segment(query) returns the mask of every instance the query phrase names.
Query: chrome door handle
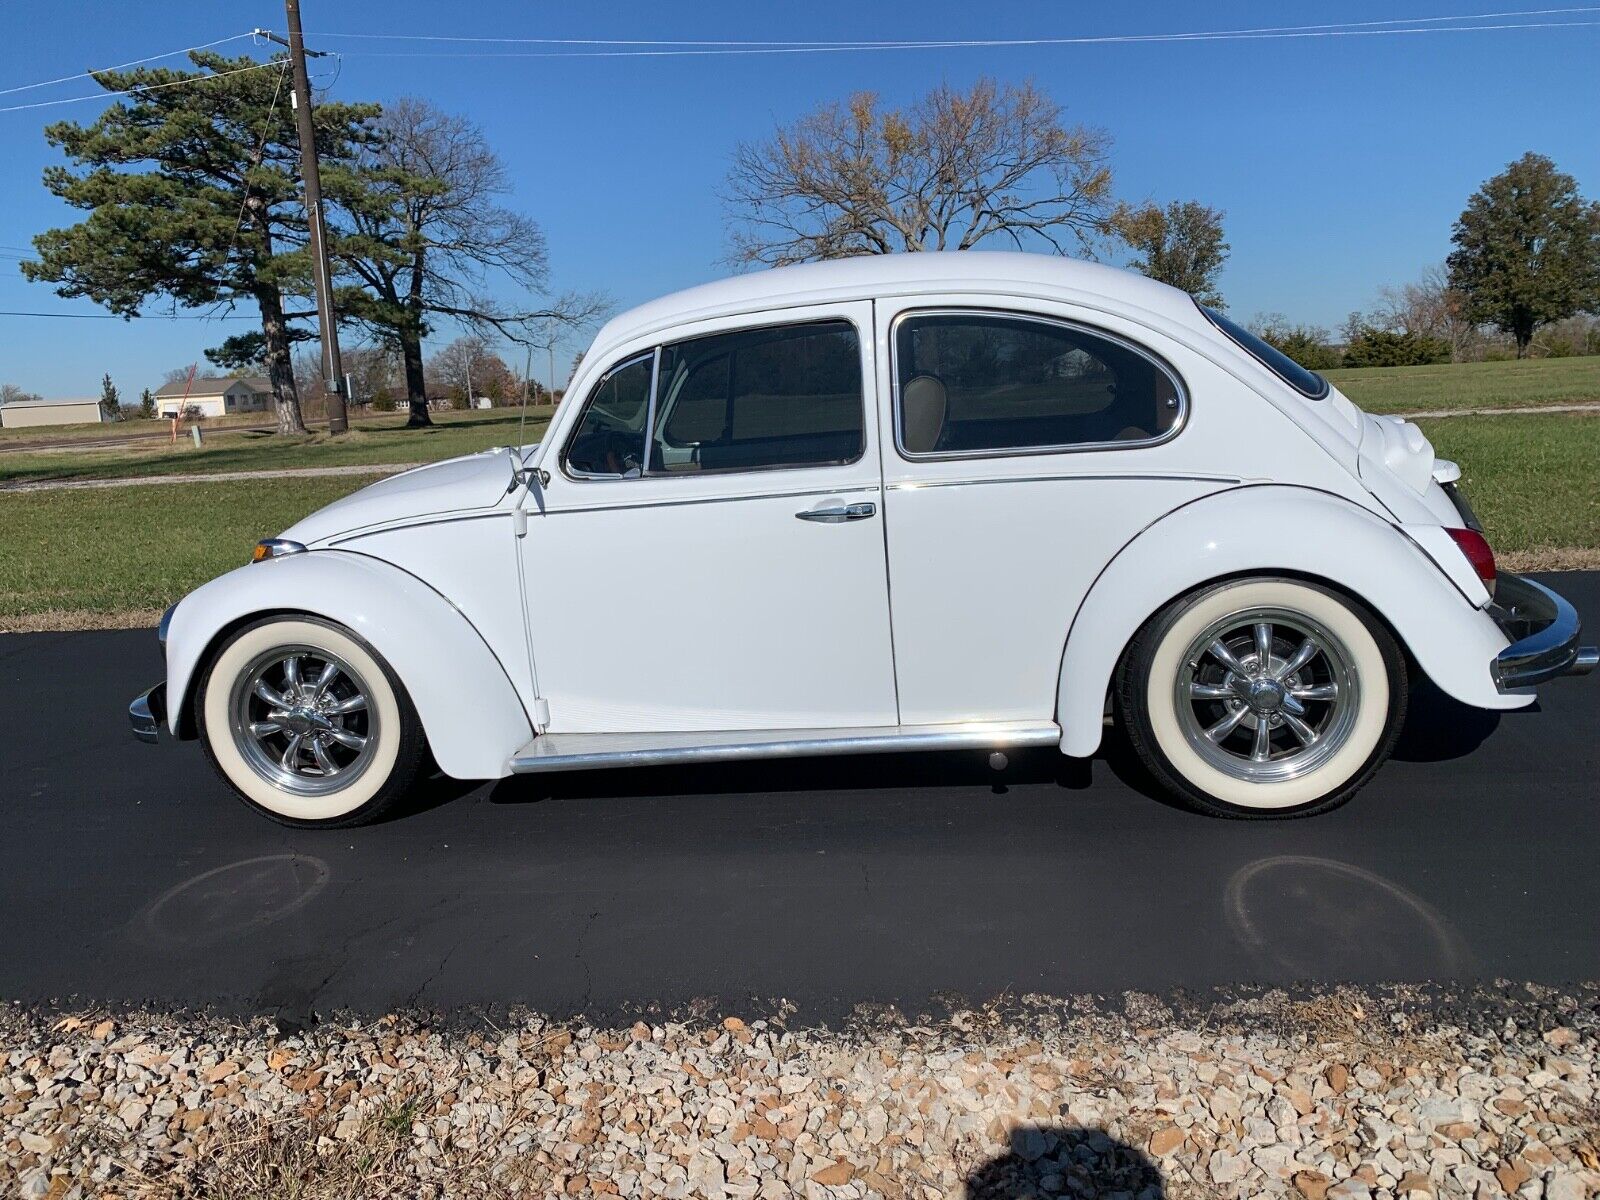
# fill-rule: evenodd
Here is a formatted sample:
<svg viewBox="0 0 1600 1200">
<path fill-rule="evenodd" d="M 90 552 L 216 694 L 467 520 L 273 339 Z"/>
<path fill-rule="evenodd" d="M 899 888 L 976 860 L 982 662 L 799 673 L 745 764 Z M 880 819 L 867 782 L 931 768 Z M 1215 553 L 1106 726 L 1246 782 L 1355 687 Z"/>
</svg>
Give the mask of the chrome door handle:
<svg viewBox="0 0 1600 1200">
<path fill-rule="evenodd" d="M 867 519 L 873 517 L 876 512 L 876 505 L 872 502 L 859 502 L 843 506 L 806 510 L 795 514 L 799 519 L 816 522 L 837 523 Z"/>
</svg>

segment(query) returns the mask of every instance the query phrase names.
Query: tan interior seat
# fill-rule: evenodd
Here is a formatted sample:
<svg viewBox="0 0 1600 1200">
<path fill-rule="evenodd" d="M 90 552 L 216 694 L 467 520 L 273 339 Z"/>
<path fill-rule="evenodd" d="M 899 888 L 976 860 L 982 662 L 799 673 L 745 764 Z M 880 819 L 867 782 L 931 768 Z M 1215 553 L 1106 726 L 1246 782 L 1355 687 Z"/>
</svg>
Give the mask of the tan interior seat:
<svg viewBox="0 0 1600 1200">
<path fill-rule="evenodd" d="M 945 425 L 948 399 L 946 386 L 936 377 L 924 374 L 915 376 L 904 384 L 901 394 L 904 448 L 910 453 L 930 453 L 936 449 Z"/>
</svg>

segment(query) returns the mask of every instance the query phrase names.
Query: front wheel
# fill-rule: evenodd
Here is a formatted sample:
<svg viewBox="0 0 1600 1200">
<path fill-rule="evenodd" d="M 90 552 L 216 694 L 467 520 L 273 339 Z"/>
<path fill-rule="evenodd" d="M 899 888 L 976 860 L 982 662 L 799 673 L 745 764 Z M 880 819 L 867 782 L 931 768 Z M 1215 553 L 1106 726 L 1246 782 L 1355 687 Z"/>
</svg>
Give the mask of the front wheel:
<svg viewBox="0 0 1600 1200">
<path fill-rule="evenodd" d="M 426 745 L 419 718 L 397 677 L 372 648 L 342 627 L 312 616 L 267 618 L 240 629 L 220 650 L 205 672 L 196 701 L 199 730 L 208 756 L 236 792 L 252 807 L 284 825 L 338 827 L 369 823 L 407 792 L 426 761 Z"/>
<path fill-rule="evenodd" d="M 1157 781 L 1196 809 L 1233 818 L 1299 816 L 1328 811 L 1349 799 L 1375 773 L 1399 736 L 1407 701 L 1405 661 L 1390 632 L 1363 606 L 1326 588 L 1297 579 L 1264 577 L 1225 581 L 1176 600 L 1151 619 L 1131 643 L 1119 669 L 1116 688 L 1118 710 L 1134 751 Z"/>
</svg>

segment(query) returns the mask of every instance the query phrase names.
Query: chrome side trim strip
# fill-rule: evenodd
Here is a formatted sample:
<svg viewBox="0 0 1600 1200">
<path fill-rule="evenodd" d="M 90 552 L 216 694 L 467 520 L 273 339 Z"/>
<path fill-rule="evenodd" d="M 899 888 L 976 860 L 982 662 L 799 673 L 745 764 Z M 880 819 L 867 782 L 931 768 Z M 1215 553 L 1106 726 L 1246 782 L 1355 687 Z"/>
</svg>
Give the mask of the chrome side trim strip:
<svg viewBox="0 0 1600 1200">
<path fill-rule="evenodd" d="M 823 730 L 811 729 L 641 734 L 543 734 L 510 759 L 509 770 L 517 774 L 609 768 L 854 754 L 1057 746 L 1062 732 L 1054 721 L 1036 722 L 976 722 L 953 725 L 924 725 Z"/>
<path fill-rule="evenodd" d="M 932 488 L 1014 483 L 1035 483 L 1065 481 L 1099 482 L 1104 481 L 1164 481 L 1214 483 L 1235 485 L 1244 482 L 1239 476 L 1180 473 L 1082 473 L 1062 472 L 1053 474 L 1017 476 L 1003 475 L 975 478 L 914 480 L 897 481 L 886 485 L 886 490 L 919 490 Z"/>
<path fill-rule="evenodd" d="M 466 512 L 455 510 L 409 518 L 400 518 L 387 522 L 375 523 L 329 536 L 326 542 L 327 548 L 340 548 L 347 543 L 382 534 L 435 525 L 511 517 L 514 511 L 508 508 Z"/>
<path fill-rule="evenodd" d="M 782 499 L 789 499 L 850 494 L 860 492 L 878 493 L 881 489 L 876 480 L 843 484 L 837 487 L 778 492 L 753 492 L 744 494 L 683 499 L 659 499 L 598 505 L 589 504 L 560 507 L 552 505 L 546 509 L 545 515 L 554 516 L 563 514 L 602 511 L 618 511 L 646 508 L 658 508 Z"/>
</svg>

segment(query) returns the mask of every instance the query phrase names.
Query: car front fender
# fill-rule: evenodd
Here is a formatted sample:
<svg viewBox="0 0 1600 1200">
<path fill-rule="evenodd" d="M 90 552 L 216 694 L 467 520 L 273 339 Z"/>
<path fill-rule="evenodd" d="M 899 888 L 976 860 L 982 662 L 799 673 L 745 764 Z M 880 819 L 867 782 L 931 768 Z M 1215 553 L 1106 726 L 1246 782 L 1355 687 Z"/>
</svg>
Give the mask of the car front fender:
<svg viewBox="0 0 1600 1200">
<path fill-rule="evenodd" d="M 1416 543 L 1393 525 L 1349 501 L 1315 489 L 1260 484 L 1201 497 L 1153 523 L 1126 544 L 1101 572 L 1072 619 L 1062 659 L 1057 706 L 1064 754 L 1082 757 L 1093 754 L 1101 742 L 1105 698 L 1118 662 L 1137 630 L 1168 602 L 1210 582 L 1236 576 L 1282 573 L 1316 579 L 1356 597 L 1385 619 L 1422 669 L 1443 692 L 1466 704 L 1493 709 L 1522 708 L 1533 699 L 1529 693 L 1504 694 L 1497 690 L 1490 666 L 1508 639 L 1489 615 L 1475 607 Z"/>
<path fill-rule="evenodd" d="M 510 757 L 533 736 L 532 725 L 504 668 L 474 627 L 445 597 L 402 569 L 366 555 L 335 550 L 313 550 L 245 566 L 209 582 L 185 597 L 172 613 L 166 641 L 168 724 L 180 736 L 205 664 L 226 633 L 256 617 L 279 613 L 313 614 L 342 625 L 374 647 L 401 680 L 421 720 L 434 760 L 445 773 L 464 780 L 505 776 Z"/>
</svg>

